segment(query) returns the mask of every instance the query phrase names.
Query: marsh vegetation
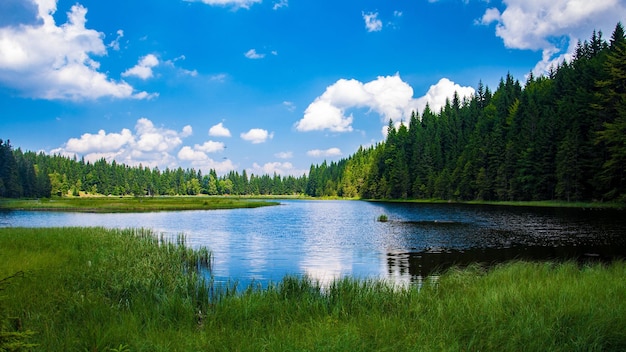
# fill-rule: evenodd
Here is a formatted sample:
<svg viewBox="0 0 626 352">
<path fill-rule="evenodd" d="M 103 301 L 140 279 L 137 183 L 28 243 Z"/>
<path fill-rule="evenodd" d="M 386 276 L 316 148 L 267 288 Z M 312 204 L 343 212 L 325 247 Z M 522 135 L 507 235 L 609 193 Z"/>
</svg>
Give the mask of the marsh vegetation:
<svg viewBox="0 0 626 352">
<path fill-rule="evenodd" d="M 189 249 L 182 239 L 165 241 L 149 230 L 108 230 L 100 228 L 5 228 L 0 230 L 0 278 L 8 277 L 19 272 L 2 291 L 3 323 L 9 316 L 14 324 L 1 324 L 4 330 L 34 331 L 28 342 L 37 344 L 36 350 L 161 351 L 215 350 L 337 350 L 413 350 L 436 351 L 481 350 L 517 351 L 623 350 L 626 346 L 626 280 L 626 263 L 618 261 L 608 265 L 592 265 L 512 262 L 487 270 L 478 266 L 449 270 L 435 280 L 428 280 L 421 286 L 400 286 L 378 280 L 343 278 L 324 286 L 308 277 L 288 276 L 264 289 L 253 286 L 237 293 L 227 286 L 217 286 L 205 275 L 210 268 L 211 256 L 207 249 Z"/>
</svg>

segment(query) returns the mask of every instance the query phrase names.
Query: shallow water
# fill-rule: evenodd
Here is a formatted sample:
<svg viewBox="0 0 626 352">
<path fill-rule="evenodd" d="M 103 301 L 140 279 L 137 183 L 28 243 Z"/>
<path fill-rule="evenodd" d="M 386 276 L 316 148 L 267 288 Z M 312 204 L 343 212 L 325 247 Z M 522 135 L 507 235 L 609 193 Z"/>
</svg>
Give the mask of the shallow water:
<svg viewBox="0 0 626 352">
<path fill-rule="evenodd" d="M 280 206 L 251 209 L 114 214 L 11 211 L 0 213 L 0 227 L 56 227 L 67 226 L 140 227 L 151 228 L 168 236 L 186 235 L 188 243 L 195 247 L 206 246 L 214 253 L 213 273 L 217 281 L 237 280 L 242 287 L 254 281 L 264 285 L 270 281 L 280 281 L 285 274 L 306 274 L 323 282 L 345 275 L 361 278 L 382 278 L 401 283 L 421 281 L 425 277 L 453 265 L 465 265 L 477 262 L 491 264 L 514 259 L 553 260 L 607 260 L 626 257 L 626 213 L 622 211 L 437 204 L 374 203 L 358 201 L 283 200 Z M 376 222 L 380 214 L 387 214 L 389 222 Z"/>
</svg>

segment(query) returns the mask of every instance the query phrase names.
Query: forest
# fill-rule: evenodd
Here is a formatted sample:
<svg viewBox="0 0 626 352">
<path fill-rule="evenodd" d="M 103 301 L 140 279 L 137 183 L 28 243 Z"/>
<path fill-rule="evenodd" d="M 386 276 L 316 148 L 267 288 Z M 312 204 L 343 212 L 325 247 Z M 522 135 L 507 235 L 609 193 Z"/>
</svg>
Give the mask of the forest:
<svg viewBox="0 0 626 352">
<path fill-rule="evenodd" d="M 622 25 L 618 22 L 609 42 L 603 40 L 601 32 L 594 32 L 590 40 L 578 43 L 573 59 L 553 68 L 547 76 L 536 77 L 530 74 L 523 86 L 509 74 L 502 78 L 495 92 L 480 84 L 474 97 L 461 100 L 456 94 L 438 113 L 426 107 L 421 116 L 414 112 L 409 122 L 395 126 L 390 120 L 386 141 L 367 148 L 360 148 L 353 156 L 335 163 L 311 166 L 306 193 L 312 196 L 332 195 L 373 199 L 509 200 L 626 201 L 626 41 Z"/>
<path fill-rule="evenodd" d="M 208 174 L 204 176 L 200 170 L 179 168 L 162 170 L 140 166 L 132 167 L 114 161 L 109 162 L 103 158 L 92 163 L 84 160 L 57 155 L 48 155 L 44 153 L 22 152 L 20 148 L 13 150 L 10 141 L 0 141 L 0 196 L 10 198 L 64 196 L 70 195 L 77 196 L 81 194 L 122 196 L 193 195 L 203 194 L 212 195 L 280 195 L 303 194 L 306 187 L 307 177 L 281 176 L 276 174 L 259 176 L 253 175 L 248 176 L 245 170 L 241 173 L 234 171 L 219 177 L 214 169 Z"/>
<path fill-rule="evenodd" d="M 545 76 L 528 75 L 523 85 L 509 74 L 502 78 L 494 92 L 480 82 L 473 97 L 461 99 L 456 93 L 439 111 L 433 111 L 427 106 L 421 115 L 414 111 L 409 121 L 396 125 L 389 121 L 387 139 L 375 145 L 361 148 L 347 159 L 311 166 L 309 174 L 300 176 L 256 175 L 233 171 L 220 177 L 213 169 L 206 175 L 195 169 L 165 169 L 131 166 L 101 159 L 92 163 L 81 159 L 13 149 L 9 141 L 0 141 L 0 197 L 43 197 L 88 194 L 150 196 L 159 195 L 281 195 L 304 194 L 315 197 L 330 196 L 373 199 L 505 200 L 626 201 L 626 39 L 622 25 L 618 23 L 609 41 L 604 40 L 601 32 L 594 31 L 590 39 L 578 44 L 573 58 L 555 67 Z"/>
</svg>

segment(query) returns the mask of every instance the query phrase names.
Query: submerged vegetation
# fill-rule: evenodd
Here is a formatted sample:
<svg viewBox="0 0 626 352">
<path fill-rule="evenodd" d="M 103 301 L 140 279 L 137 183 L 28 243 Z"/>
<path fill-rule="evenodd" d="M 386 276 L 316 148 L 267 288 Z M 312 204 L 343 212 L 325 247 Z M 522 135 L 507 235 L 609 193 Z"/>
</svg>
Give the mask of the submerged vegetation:
<svg viewBox="0 0 626 352">
<path fill-rule="evenodd" d="M 38 345 L 35 350 L 162 351 L 214 350 L 284 350 L 333 351 L 346 350 L 443 351 L 476 350 L 519 351 L 624 350 L 626 346 L 626 286 L 626 262 L 588 265 L 514 262 L 488 270 L 476 266 L 461 270 L 451 270 L 419 287 L 398 287 L 379 280 L 340 279 L 324 287 L 305 277 L 288 277 L 263 289 L 252 287 L 236 294 L 226 287 L 219 288 L 203 276 L 210 268 L 210 254 L 206 249 L 192 250 L 181 240 L 167 242 L 147 230 L 106 230 L 101 228 L 0 229 L 0 279 L 19 273 L 0 293 L 1 323 L 2 333 L 33 331 L 26 342 Z"/>
<path fill-rule="evenodd" d="M 143 212 L 189 210 L 211 210 L 220 209 L 253 208 L 280 204 L 274 201 L 265 201 L 227 197 L 89 197 L 87 198 L 20 199 L 0 199 L 0 209 L 25 210 L 63 211 L 86 212 Z"/>
</svg>

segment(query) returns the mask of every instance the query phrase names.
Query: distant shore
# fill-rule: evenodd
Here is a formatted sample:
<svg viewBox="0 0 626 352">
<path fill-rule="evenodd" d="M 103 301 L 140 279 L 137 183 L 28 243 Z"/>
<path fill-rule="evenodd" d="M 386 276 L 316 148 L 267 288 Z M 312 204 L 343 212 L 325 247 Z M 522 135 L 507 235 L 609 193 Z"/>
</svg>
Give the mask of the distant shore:
<svg viewBox="0 0 626 352">
<path fill-rule="evenodd" d="M 113 197 L 101 196 L 99 197 L 79 197 L 31 199 L 0 199 L 0 210 L 60 211 L 75 212 L 109 213 L 134 212 L 177 211 L 186 210 L 207 210 L 249 208 L 278 205 L 279 202 L 237 197 L 183 196 L 145 197 Z"/>
<path fill-rule="evenodd" d="M 482 205 L 508 206 L 531 207 L 571 208 L 592 209 L 616 209 L 621 210 L 626 209 L 626 204 L 617 202 L 570 202 L 553 200 L 533 201 L 481 201 L 477 200 L 469 201 L 460 201 L 431 199 L 385 199 L 377 200 L 369 199 L 366 201 L 377 202 L 410 203 L 439 204 L 459 204 Z"/>
</svg>

